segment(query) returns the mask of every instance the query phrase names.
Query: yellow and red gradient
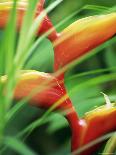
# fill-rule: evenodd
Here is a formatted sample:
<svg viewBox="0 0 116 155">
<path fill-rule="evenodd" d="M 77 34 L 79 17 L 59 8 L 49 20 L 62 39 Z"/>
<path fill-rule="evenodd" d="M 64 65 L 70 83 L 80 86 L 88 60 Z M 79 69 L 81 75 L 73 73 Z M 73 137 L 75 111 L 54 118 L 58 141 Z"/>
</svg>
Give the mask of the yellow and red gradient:
<svg viewBox="0 0 116 155">
<path fill-rule="evenodd" d="M 29 100 L 30 103 L 35 106 L 45 108 L 50 108 L 53 104 L 59 100 L 65 95 L 66 95 L 66 91 L 64 87 L 63 86 L 63 81 L 59 81 L 57 78 L 52 75 L 48 73 L 41 72 L 35 71 L 27 71 L 26 73 L 22 73 L 19 77 L 18 82 L 15 89 L 14 97 L 16 100 L 20 100 L 30 95 L 32 95 L 30 99 Z M 56 107 L 56 109 L 63 110 L 67 109 L 72 108 L 72 105 L 70 101 L 66 97 L 66 100 L 62 102 L 64 103 L 59 103 Z"/>
<path fill-rule="evenodd" d="M 113 13 L 109 14 L 96 16 L 92 16 L 81 19 L 73 23 L 61 32 L 59 38 L 54 42 L 55 58 L 55 68 L 56 70 L 78 58 L 85 54 L 91 50 L 104 42 L 109 39 L 114 35 L 116 34 L 116 13 Z"/>
<path fill-rule="evenodd" d="M 9 17 L 10 12 L 12 7 L 12 1 L 7 1 L 9 2 L 0 2 L 0 28 L 3 29 L 7 24 Z M 24 2 L 23 4 L 19 2 L 17 5 L 17 29 L 19 29 L 22 22 L 22 19 L 24 15 L 25 9 L 27 6 L 26 2 L 25 4 Z"/>
<path fill-rule="evenodd" d="M 58 104 L 54 110 L 59 110 L 63 112 L 67 112 L 65 116 L 69 122 L 72 133 L 71 148 L 72 152 L 77 150 L 81 147 L 104 135 L 105 134 L 110 133 L 108 132 L 116 131 L 116 104 L 111 104 L 110 108 L 106 105 L 97 108 L 90 112 L 86 113 L 84 117 L 79 119 L 74 107 L 73 106 L 66 92 L 64 85 L 64 81 L 60 81 L 55 77 L 51 74 L 35 71 L 28 71 L 24 73 L 22 73 L 19 77 L 18 82 L 15 89 L 14 97 L 16 100 L 20 100 L 28 96 L 35 90 L 37 91 L 31 97 L 28 102 L 32 104 L 30 105 L 36 106 L 42 108 L 49 108 L 54 105 L 54 103 L 58 101 L 65 95 L 67 95 L 67 96 L 66 100 L 65 100 L 59 104 Z M 96 145 L 92 147 L 81 153 L 81 155 L 91 155 L 99 146 L 100 145 Z"/>
<path fill-rule="evenodd" d="M 46 15 L 42 22 L 38 28 L 38 31 L 37 35 L 40 35 L 47 32 L 52 29 L 52 31 L 48 36 L 48 37 L 51 41 L 55 40 L 58 36 L 58 35 L 48 16 Z M 2 28 L 3 29 L 6 25 L 8 21 L 10 12 L 12 8 L 13 3 L 12 0 L 11 1 L 5 2 L 0 2 L 0 28 Z M 20 30 L 22 23 L 25 12 L 27 8 L 28 2 L 29 1 L 20 1 L 18 2 L 17 3 L 17 29 Z M 40 0 L 37 6 L 36 15 L 36 17 L 35 18 L 41 14 L 43 10 L 44 11 L 45 11 L 43 7 L 44 7 L 45 0 Z"/>
<path fill-rule="evenodd" d="M 55 70 L 56 70 L 64 66 L 83 55 L 112 37 L 116 32 L 116 13 L 112 13 L 105 15 L 88 17 L 83 19 L 81 19 L 67 27 L 60 35 L 58 35 L 48 17 L 46 16 L 41 25 L 38 31 L 38 35 L 44 33 L 52 28 L 55 30 L 47 37 L 53 42 L 55 53 Z M 73 106 L 68 96 L 65 101 L 58 105 L 56 109 L 63 110 L 68 110 L 70 111 L 65 115 L 70 125 L 72 132 L 72 152 L 78 149 L 82 146 L 111 131 L 116 131 L 116 108 L 114 104 L 111 108 L 101 107 L 85 115 L 85 118 L 79 119 Z M 39 72 L 31 71 L 30 72 L 22 73 L 18 80 L 15 91 L 14 96 L 15 100 L 20 100 L 28 96 L 33 91 L 38 88 L 38 90 L 35 95 L 30 98 L 31 104 L 38 107 L 46 108 L 50 108 L 51 106 L 65 95 L 67 95 L 64 85 L 63 75 L 60 80 L 51 74 Z M 9 14 L 12 7 L 8 5 L 3 7 L 3 3 L 0 3 L 0 28 L 4 28 L 8 20 Z M 20 2 L 17 7 L 17 26 L 20 31 L 21 25 L 26 8 L 27 4 L 23 5 Z M 43 10 L 44 0 L 42 0 L 38 3 L 36 16 L 40 15 Z M 97 148 L 97 144 L 95 147 L 92 147 L 81 154 L 90 155 Z M 70 112 L 71 108 L 72 112 Z"/>
<path fill-rule="evenodd" d="M 73 133 L 75 137 L 75 136 L 79 138 L 74 138 L 72 137 L 72 151 L 76 151 L 77 150 L 88 143 L 93 141 L 110 132 L 115 131 L 116 131 L 116 104 L 111 104 L 111 107 L 103 106 L 97 108 L 92 111 L 91 111 L 86 114 L 85 114 L 84 118 L 80 119 L 79 123 L 80 125 L 80 130 L 81 131 L 77 132 L 76 131 Z M 84 155 L 91 155 L 98 147 L 99 149 L 99 144 L 97 144 L 92 147 L 88 148 L 88 149 L 81 153 L 79 154 Z M 78 124 L 77 125 L 78 127 Z M 78 133 L 78 136 L 77 134 Z"/>
</svg>

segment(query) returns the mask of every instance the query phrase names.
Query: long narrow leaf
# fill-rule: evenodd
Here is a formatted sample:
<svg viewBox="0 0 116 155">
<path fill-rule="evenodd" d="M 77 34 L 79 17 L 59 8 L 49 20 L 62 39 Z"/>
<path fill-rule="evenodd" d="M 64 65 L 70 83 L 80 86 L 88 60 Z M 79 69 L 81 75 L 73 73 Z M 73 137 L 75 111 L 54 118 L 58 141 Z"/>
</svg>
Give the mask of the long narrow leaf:
<svg viewBox="0 0 116 155">
<path fill-rule="evenodd" d="M 6 146 L 15 151 L 21 155 L 38 155 L 34 152 L 23 143 L 18 139 L 11 137 L 6 137 L 4 143 Z"/>
</svg>

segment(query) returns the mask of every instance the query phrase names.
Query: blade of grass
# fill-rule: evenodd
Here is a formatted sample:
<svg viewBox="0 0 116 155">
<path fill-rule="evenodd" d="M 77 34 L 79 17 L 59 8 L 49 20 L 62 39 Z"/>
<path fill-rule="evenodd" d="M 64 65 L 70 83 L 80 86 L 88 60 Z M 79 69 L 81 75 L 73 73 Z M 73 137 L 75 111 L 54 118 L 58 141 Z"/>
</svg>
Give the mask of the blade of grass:
<svg viewBox="0 0 116 155">
<path fill-rule="evenodd" d="M 91 142 L 85 145 L 71 154 L 75 155 L 78 155 L 84 151 L 85 151 L 89 148 L 93 146 L 106 140 L 111 137 L 114 133 L 113 131 L 112 133 L 110 133 L 100 137 L 101 138 L 98 138 Z"/>
<path fill-rule="evenodd" d="M 16 14 L 16 10 L 17 0 L 15 0 L 13 4 L 12 10 L 10 16 L 7 27 L 6 28 L 4 36 L 5 36 L 4 43 L 3 42 L 4 48 L 4 50 L 7 56 L 6 57 L 6 66 L 5 64 L 6 68 L 6 74 L 10 74 L 9 73 L 12 67 L 14 53 L 15 49 L 16 37 L 16 19 L 17 21 Z"/>
<path fill-rule="evenodd" d="M 2 54 L 3 60 L 5 60 L 5 64 L 1 64 L 2 65 L 4 66 L 2 70 L 2 66 L 1 67 L 1 73 L 3 73 L 5 71 L 8 75 L 9 79 L 7 84 L 6 85 L 6 90 L 9 92 L 7 96 L 5 98 L 3 94 L 4 84 L 1 84 L 0 82 L 0 123 L 1 121 L 0 126 L 0 142 L 1 144 L 3 140 L 2 139 L 4 136 L 4 130 L 5 124 L 6 106 L 10 104 L 8 103 L 11 103 L 11 98 L 12 94 L 13 90 L 12 92 L 13 76 L 11 81 L 10 79 L 10 73 L 12 66 L 13 57 L 14 49 L 14 45 L 16 37 L 15 33 L 16 19 L 16 1 L 14 0 L 13 8 L 10 15 L 10 19 L 8 24 L 6 28 L 3 40 L 3 45 L 2 43 L 1 51 L 0 51 Z M 7 42 L 7 46 L 6 44 Z M 3 61 L 1 62 L 3 63 Z"/>
<path fill-rule="evenodd" d="M 73 76 L 67 78 L 67 80 L 72 80 L 76 78 L 85 76 L 98 74 L 101 73 L 105 73 L 110 71 L 115 72 L 116 71 L 116 67 L 108 67 L 110 68 L 100 69 L 94 70 L 81 73 L 73 75 Z"/>
<path fill-rule="evenodd" d="M 27 37 L 27 41 L 26 45 L 22 48 L 22 44 L 21 46 L 18 47 L 20 47 L 17 52 L 17 54 L 15 58 L 15 61 L 17 65 L 16 65 L 18 70 L 19 67 L 19 69 L 24 65 L 25 61 L 30 54 L 29 49 L 31 46 L 33 42 L 37 31 L 39 26 L 44 18 L 46 14 L 47 13 L 54 9 L 57 5 L 61 3 L 63 0 L 57 0 L 51 4 L 46 10 L 47 11 L 42 11 L 42 12 L 34 21 L 32 25 L 30 25 L 30 30 L 29 28 L 28 36 L 26 33 Z M 23 43 L 24 45 L 24 42 Z"/>
<path fill-rule="evenodd" d="M 21 56 L 22 56 L 22 52 L 23 53 L 25 48 L 28 48 L 25 46 L 28 46 L 27 43 L 28 45 L 27 41 L 28 37 L 27 37 L 31 26 L 32 26 L 34 19 L 36 11 L 37 4 L 38 0 L 32 0 L 34 1 L 29 0 L 27 10 L 24 17 L 23 22 L 20 33 L 19 41 L 16 54 L 15 58 L 16 60 L 15 59 L 16 63 Z"/>
<path fill-rule="evenodd" d="M 14 0 L 13 3 L 13 5 L 9 19 L 9 21 L 5 31 L 5 39 L 3 44 L 4 48 L 3 47 L 6 56 L 5 57 L 5 61 L 6 63 L 5 68 L 5 72 L 8 77 L 8 80 L 6 86 L 7 97 L 5 97 L 5 103 L 7 108 L 9 108 L 11 104 L 12 101 L 13 91 L 15 83 L 14 75 L 12 71 L 13 69 L 13 60 L 15 51 L 16 37 L 16 27 L 17 13 L 16 8 L 17 4 L 17 0 Z"/>
<path fill-rule="evenodd" d="M 102 154 L 102 155 L 109 154 L 113 154 L 116 150 L 116 131 L 113 135 L 108 141 Z"/>
<path fill-rule="evenodd" d="M 6 137 L 4 140 L 4 142 L 5 146 L 15 151 L 21 155 L 38 155 L 28 147 L 18 139 L 17 139 L 13 137 Z"/>
<path fill-rule="evenodd" d="M 107 75 L 102 75 L 91 79 L 79 84 L 71 89 L 69 92 L 69 95 L 73 95 L 79 91 L 83 89 L 83 90 L 88 87 L 100 84 L 107 83 L 105 82 L 116 80 L 116 74 L 114 73 Z M 67 82 L 69 82 L 68 80 Z"/>
<path fill-rule="evenodd" d="M 101 11 L 99 12 L 103 11 L 107 12 L 110 8 L 105 6 L 93 5 L 87 5 L 82 8 L 84 9 L 93 10 L 97 11 Z"/>
</svg>

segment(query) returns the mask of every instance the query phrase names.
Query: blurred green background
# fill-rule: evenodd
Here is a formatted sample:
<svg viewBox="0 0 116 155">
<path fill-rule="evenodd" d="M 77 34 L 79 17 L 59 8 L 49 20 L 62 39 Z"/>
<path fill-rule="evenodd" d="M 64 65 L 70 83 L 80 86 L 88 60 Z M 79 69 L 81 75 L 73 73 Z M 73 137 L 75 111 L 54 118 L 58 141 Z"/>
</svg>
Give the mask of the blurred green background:
<svg viewBox="0 0 116 155">
<path fill-rule="evenodd" d="M 76 88 L 74 92 L 70 94 L 70 96 L 78 112 L 81 117 L 83 116 L 85 112 L 105 103 L 103 96 L 100 92 L 104 92 L 109 96 L 111 101 L 116 101 L 116 80 L 112 80 L 112 73 L 116 72 L 116 37 L 93 51 L 98 53 L 86 59 L 69 70 L 65 78 L 65 82 L 67 87 L 67 91 L 69 91 L 74 88 Z M 70 140 L 71 134 L 70 130 L 66 121 L 63 117 L 56 113 L 52 113 L 47 120 L 46 123 L 44 121 L 43 125 L 37 128 L 29 135 L 25 141 L 27 145 L 35 151 L 39 155 L 67 155 L 70 151 Z M 103 12 L 95 9 L 87 9 L 83 10 L 78 13 L 79 9 L 86 5 L 96 5 L 103 6 L 112 7 L 116 6 L 116 0 L 65 0 L 58 6 L 52 11 L 49 15 L 55 26 L 63 20 L 75 13 L 75 15 L 65 22 L 65 23 L 56 29 L 60 32 L 67 26 L 74 21 L 79 20 L 77 19 L 91 15 L 100 14 Z M 38 47 L 28 60 L 25 65 L 25 69 L 35 69 L 39 71 L 52 72 L 53 70 L 53 48 L 51 43 L 46 38 Z M 21 111 L 17 113 L 17 114 L 9 124 L 6 131 L 8 135 L 13 135 L 18 132 L 22 129 L 26 127 L 28 124 L 41 117 L 45 111 L 40 109 L 33 108 L 29 106 L 25 106 Z M 17 153 L 10 150 L 4 151 L 4 155 L 17 155 Z M 45 8 L 46 7 L 51 4 L 55 0 L 46 0 Z M 81 73 L 86 73 L 90 71 L 94 72 L 86 75 L 82 75 Z M 99 70 L 99 73 L 94 71 Z M 1 38 L 2 33 L 1 31 L 0 38 Z M 107 70 L 103 72 L 103 69 Z M 106 69 L 111 68 L 108 70 Z"/>
</svg>

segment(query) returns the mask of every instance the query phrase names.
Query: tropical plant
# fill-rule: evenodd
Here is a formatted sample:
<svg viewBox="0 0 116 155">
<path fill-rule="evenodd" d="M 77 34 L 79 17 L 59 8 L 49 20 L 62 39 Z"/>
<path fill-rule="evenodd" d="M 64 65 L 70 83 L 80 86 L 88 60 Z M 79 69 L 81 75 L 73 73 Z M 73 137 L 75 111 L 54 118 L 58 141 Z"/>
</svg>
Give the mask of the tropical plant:
<svg viewBox="0 0 116 155">
<path fill-rule="evenodd" d="M 3 29 L 5 28 L 4 33 L 0 42 L 1 46 L 0 47 L 0 102 L 0 141 L 1 153 L 4 153 L 7 149 L 9 147 L 21 154 L 36 154 L 23 143 L 19 140 L 20 136 L 24 138 L 25 134 L 29 135 L 36 127 L 41 125 L 45 122 L 52 111 L 57 111 L 66 118 L 70 126 L 72 138 L 71 139 L 71 148 L 72 154 L 90 155 L 98 149 L 102 142 L 113 135 L 109 142 L 107 143 L 103 153 L 114 153 L 116 148 L 116 137 L 115 139 L 116 123 L 115 119 L 116 115 L 116 103 L 110 103 L 108 96 L 104 94 L 106 100 L 106 104 L 98 107 L 85 113 L 83 117 L 80 117 L 74 105 L 69 96 L 75 93 L 76 89 L 83 90 L 85 94 L 87 90 L 84 89 L 91 85 L 113 81 L 116 79 L 116 74 L 114 73 L 103 75 L 92 80 L 89 80 L 79 84 L 67 92 L 64 80 L 66 72 L 73 66 L 80 63 L 80 62 L 96 53 L 93 49 L 105 42 L 109 45 L 106 41 L 112 39 L 109 41 L 115 42 L 116 24 L 116 17 L 115 8 L 88 6 L 88 8 L 93 8 L 96 10 L 101 10 L 101 15 L 95 15 L 80 19 L 74 22 L 59 33 L 53 25 L 47 14 L 63 1 L 61 0 L 57 0 L 45 9 L 44 8 L 45 0 L 37 0 L 29 1 L 20 0 L 6 1 L 0 2 L 0 28 Z M 46 37 L 49 39 L 54 50 L 54 73 L 48 73 L 32 70 L 24 70 L 25 67 L 28 61 L 37 47 Z M 15 115 L 21 108 L 25 106 L 28 102 L 32 105 L 41 108 L 48 109 L 40 119 L 32 123 L 17 134 L 13 136 L 8 136 L 5 132 L 9 123 Z M 106 69 L 107 72 L 113 69 L 111 69 Z M 97 72 L 105 72 L 101 70 Z M 13 100 L 15 100 L 15 104 L 13 104 Z M 68 82 L 71 82 L 70 78 Z M 111 143 L 111 146 L 108 144 Z"/>
</svg>

